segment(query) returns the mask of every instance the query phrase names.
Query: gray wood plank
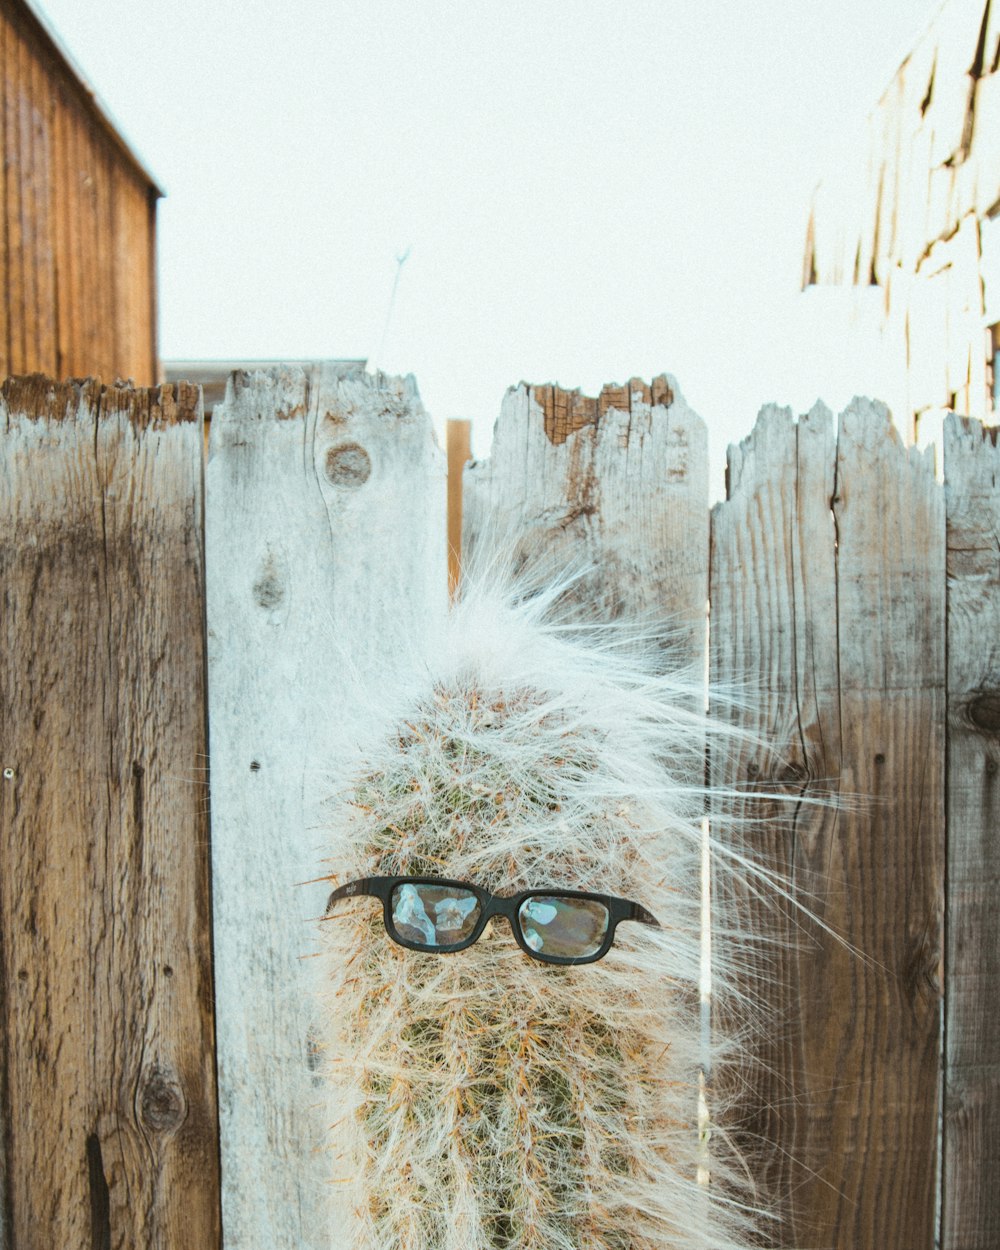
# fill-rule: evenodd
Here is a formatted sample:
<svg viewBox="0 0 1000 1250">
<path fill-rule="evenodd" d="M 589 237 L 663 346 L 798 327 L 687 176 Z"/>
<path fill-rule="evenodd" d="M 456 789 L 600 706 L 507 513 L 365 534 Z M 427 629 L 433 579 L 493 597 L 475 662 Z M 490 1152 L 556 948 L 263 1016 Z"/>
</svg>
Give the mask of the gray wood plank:
<svg viewBox="0 0 1000 1250">
<path fill-rule="evenodd" d="M 419 628 L 446 603 L 445 466 L 411 380 L 345 375 L 326 367 L 233 375 L 225 402 L 214 410 L 207 475 L 208 628 L 212 767 L 213 879 L 225 1246 L 325 1248 L 338 1243 L 326 1152 L 328 1124 L 335 1118 L 316 1068 L 322 1039 L 316 1023 L 315 929 L 309 921 L 322 914 L 327 891 L 322 883 L 296 886 L 325 872 L 321 814 L 325 767 L 356 680 L 377 665 L 399 629 Z"/>
</svg>

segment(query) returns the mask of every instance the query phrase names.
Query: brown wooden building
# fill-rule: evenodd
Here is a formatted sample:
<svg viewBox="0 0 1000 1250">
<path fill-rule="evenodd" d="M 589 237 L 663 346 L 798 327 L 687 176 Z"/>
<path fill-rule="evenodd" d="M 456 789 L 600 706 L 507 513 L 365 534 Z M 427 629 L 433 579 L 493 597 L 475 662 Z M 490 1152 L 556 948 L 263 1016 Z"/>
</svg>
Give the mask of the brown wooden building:
<svg viewBox="0 0 1000 1250">
<path fill-rule="evenodd" d="M 162 193 L 124 141 L 54 37 L 25 0 L 0 0 L 0 48 L 3 162 L 0 171 L 0 203 L 4 223 L 0 238 L 0 376 L 40 371 L 59 378 L 93 375 L 112 382 L 118 376 L 146 385 L 157 382 L 155 230 L 157 200 Z"/>
</svg>

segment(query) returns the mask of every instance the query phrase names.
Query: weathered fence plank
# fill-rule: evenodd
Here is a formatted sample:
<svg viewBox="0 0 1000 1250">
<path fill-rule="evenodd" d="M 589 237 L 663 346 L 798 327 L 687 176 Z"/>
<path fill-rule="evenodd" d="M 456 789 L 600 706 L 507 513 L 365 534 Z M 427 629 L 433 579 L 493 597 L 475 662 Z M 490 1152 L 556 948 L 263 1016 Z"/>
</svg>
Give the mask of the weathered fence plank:
<svg viewBox="0 0 1000 1250">
<path fill-rule="evenodd" d="M 625 387 L 605 387 L 597 400 L 552 386 L 510 388 L 504 399 L 489 459 L 466 469 L 464 491 L 463 561 L 475 562 L 487 548 L 514 547 L 515 563 L 557 571 L 568 565 L 591 566 L 592 572 L 580 581 L 576 596 L 589 615 L 611 617 L 623 615 L 676 629 L 675 662 L 698 664 L 703 659 L 707 578 L 707 433 L 703 421 L 688 407 L 673 380 L 661 375 L 649 385 L 633 378 Z"/>
<path fill-rule="evenodd" d="M 816 776 L 836 777 L 841 761 L 840 724 L 837 712 L 836 583 L 834 530 L 830 502 L 834 493 L 835 441 L 830 414 L 820 406 L 794 424 L 788 411 L 771 406 L 761 411 L 751 437 L 728 449 L 727 504 L 713 509 L 710 605 L 710 672 L 713 683 L 730 682 L 745 687 L 753 719 L 713 700 L 713 715 L 742 722 L 775 747 L 766 758 L 747 745 L 740 755 L 710 761 L 710 778 L 716 786 L 753 785 L 762 778 L 769 789 L 803 786 Z M 780 898 L 760 895 L 757 885 L 732 901 L 748 913 L 743 927 L 759 937 L 742 955 L 741 963 L 750 997 L 763 1002 L 768 1014 L 752 1039 L 752 1068 L 713 1076 L 742 1116 L 737 1140 L 760 1184 L 764 1202 L 799 1189 L 812 1173 L 789 1137 L 797 1099 L 806 1082 L 803 1050 L 796 1035 L 796 953 L 788 943 L 799 933 L 798 917 L 785 915 Z M 815 852 L 837 839 L 829 810 L 802 811 L 793 823 L 779 805 L 762 811 L 755 803 L 747 814 L 753 819 L 771 816 L 745 849 L 787 878 L 795 889 L 811 891 L 820 863 Z M 791 1227 L 783 1231 L 766 1220 L 764 1228 L 776 1244 L 797 1244 Z M 732 881 L 722 872 L 715 883 L 716 907 L 732 898 Z M 761 1143 L 781 1143 L 782 1148 L 764 1152 Z"/>
<path fill-rule="evenodd" d="M 789 412 L 765 409 L 752 436 L 730 454 L 728 500 L 713 510 L 711 611 L 713 678 L 749 680 L 759 696 L 750 724 L 776 746 L 767 759 L 746 755 L 727 776 L 715 771 L 713 780 L 745 785 L 761 778 L 809 796 L 830 784 L 852 803 L 836 814 L 804 804 L 793 817 L 762 828 L 752 848 L 766 863 L 787 875 L 821 922 L 858 949 L 855 953 L 789 908 L 755 908 L 761 928 L 770 928 L 778 945 L 754 963 L 775 1036 L 762 1049 L 745 1098 L 747 1132 L 760 1138 L 758 1174 L 768 1195 L 788 1194 L 785 1222 L 774 1241 L 781 1245 L 930 1250 L 934 1242 L 944 812 L 943 500 L 927 455 L 903 448 L 883 408 L 856 400 L 841 417 L 834 470 L 829 415 L 819 409 L 795 424 Z"/>
<path fill-rule="evenodd" d="M 148 391 L 31 379 L 7 380 L 0 409 L 0 579 L 4 593 L 0 663 L 0 974 L 4 1219 L 7 1250 L 54 1247 L 216 1247 L 219 1243 L 219 1197 L 209 922 L 208 815 L 199 778 L 206 759 L 201 508 L 201 418 L 199 393 L 185 386 Z"/>
<path fill-rule="evenodd" d="M 945 424 L 945 487 L 947 514 L 948 635 L 948 834 L 946 987 L 942 1226 L 941 1250 L 988 1250 L 1000 1244 L 1000 1192 L 995 1182 L 1000 1160 L 1000 1035 L 997 988 L 1000 983 L 1000 925 L 997 908 L 997 883 L 1000 872 L 1000 618 L 1000 458 L 996 427 L 985 429 L 977 422 L 949 415 Z"/>
<path fill-rule="evenodd" d="M 317 938 L 308 921 L 323 913 L 328 886 L 299 883 L 325 872 L 316 804 L 323 796 L 323 767 L 355 668 L 363 673 L 393 646 L 395 631 L 421 627 L 446 604 L 445 464 L 411 381 L 292 369 L 233 376 L 225 402 L 213 412 L 207 479 L 208 628 L 212 766 L 213 880 L 225 1245 L 243 1250 L 284 1246 L 316 1250 L 339 1244 L 330 1163 L 323 1150 L 332 1111 L 313 1069 L 321 1038 L 315 1027 L 311 953 Z"/>
</svg>

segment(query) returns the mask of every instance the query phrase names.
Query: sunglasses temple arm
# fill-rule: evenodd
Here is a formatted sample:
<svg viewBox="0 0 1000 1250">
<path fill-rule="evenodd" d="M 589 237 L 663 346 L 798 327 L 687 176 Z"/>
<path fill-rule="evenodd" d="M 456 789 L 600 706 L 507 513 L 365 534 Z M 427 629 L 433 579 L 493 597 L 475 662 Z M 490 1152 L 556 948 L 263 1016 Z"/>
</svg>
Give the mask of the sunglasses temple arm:
<svg viewBox="0 0 1000 1250">
<path fill-rule="evenodd" d="M 329 913 L 337 900 L 347 897 L 353 897 L 372 893 L 370 887 L 376 879 L 372 878 L 363 878 L 345 884 L 334 890 L 327 899 L 326 913 Z"/>
<path fill-rule="evenodd" d="M 659 928 L 662 927 L 656 918 L 646 909 L 637 903 L 632 903 L 630 915 L 626 918 L 633 920 Z"/>
</svg>

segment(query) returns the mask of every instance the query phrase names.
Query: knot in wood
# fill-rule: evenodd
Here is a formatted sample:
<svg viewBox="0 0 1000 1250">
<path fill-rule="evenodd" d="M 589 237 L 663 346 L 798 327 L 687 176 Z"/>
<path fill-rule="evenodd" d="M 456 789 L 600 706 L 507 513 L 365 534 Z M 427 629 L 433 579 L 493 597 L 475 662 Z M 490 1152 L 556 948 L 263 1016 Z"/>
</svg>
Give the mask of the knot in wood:
<svg viewBox="0 0 1000 1250">
<path fill-rule="evenodd" d="M 283 601 L 285 590 L 280 568 L 273 554 L 268 552 L 258 577 L 253 586 L 253 592 L 254 598 L 258 605 L 266 609 L 274 609 Z"/>
<path fill-rule="evenodd" d="M 186 1101 L 176 1072 L 168 1065 L 155 1063 L 143 1072 L 137 1100 L 141 1122 L 149 1130 L 159 1133 L 167 1133 L 177 1128 L 185 1119 L 187 1111 Z"/>
<path fill-rule="evenodd" d="M 789 762 L 782 766 L 775 776 L 775 780 L 779 785 L 791 787 L 798 787 L 807 783 L 809 779 L 809 770 L 803 763 Z"/>
<path fill-rule="evenodd" d="M 970 700 L 967 709 L 968 718 L 980 730 L 991 733 L 1000 732 L 1000 691 L 987 691 L 977 695 Z"/>
<path fill-rule="evenodd" d="M 940 938 L 935 917 L 929 917 L 925 926 L 918 932 L 909 934 L 904 949 L 904 960 L 902 970 L 902 980 L 912 1002 L 922 1000 L 927 1003 L 935 1003 L 942 991 Z"/>
<path fill-rule="evenodd" d="M 332 447 L 326 452 L 325 469 L 327 478 L 333 485 L 353 489 L 360 487 L 368 480 L 371 472 L 371 462 L 368 453 L 357 443 L 349 443 Z"/>
</svg>

